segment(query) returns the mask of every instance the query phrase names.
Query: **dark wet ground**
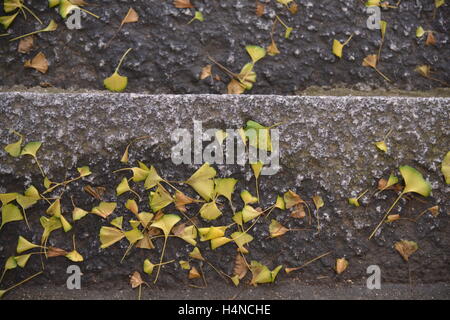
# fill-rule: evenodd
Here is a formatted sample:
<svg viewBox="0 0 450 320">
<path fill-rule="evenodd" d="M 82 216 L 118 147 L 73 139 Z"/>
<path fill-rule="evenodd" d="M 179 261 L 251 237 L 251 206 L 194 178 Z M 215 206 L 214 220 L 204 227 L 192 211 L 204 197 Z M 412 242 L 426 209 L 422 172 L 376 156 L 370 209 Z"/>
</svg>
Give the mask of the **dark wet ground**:
<svg viewBox="0 0 450 320">
<path fill-rule="evenodd" d="M 129 77 L 128 92 L 173 93 L 225 93 L 229 77 L 215 66 L 212 75 L 218 74 L 222 80 L 198 80 L 202 68 L 209 63 L 208 54 L 233 71 L 238 72 L 249 59 L 244 47 L 251 44 L 267 47 L 270 42 L 270 32 L 276 13 L 289 26 L 295 28 L 290 38 L 284 40 L 284 28 L 278 23 L 274 37 L 281 54 L 261 60 L 255 67 L 258 78 L 250 94 L 294 94 L 311 86 L 330 87 L 340 86 L 354 89 L 395 88 L 407 90 L 425 90 L 442 86 L 439 82 L 420 77 L 414 70 L 417 65 L 428 64 L 436 72 L 433 76 L 449 83 L 450 50 L 448 45 L 449 39 L 450 8 L 448 4 L 439 8 L 434 15 L 434 0 L 403 1 L 398 9 L 382 10 L 382 19 L 389 23 L 378 68 L 394 81 L 388 84 L 374 70 L 361 66 L 364 56 L 378 52 L 381 32 L 369 30 L 366 25 L 368 15 L 362 2 L 355 0 L 298 1 L 299 11 L 295 16 L 275 1 L 266 1 L 266 12 L 261 18 L 255 15 L 256 1 L 231 0 L 227 1 L 211 1 L 195 0 L 191 2 L 204 14 L 205 22 L 186 23 L 193 17 L 194 9 L 176 9 L 170 1 L 139 0 L 131 1 L 97 1 L 87 8 L 100 16 L 99 20 L 89 16 L 82 17 L 82 30 L 68 30 L 55 10 L 46 7 L 47 1 L 34 2 L 30 5 L 45 22 L 55 19 L 59 25 L 58 31 L 40 34 L 35 37 L 36 47 L 31 53 L 23 54 L 17 52 L 17 42 L 8 42 L 7 38 L 0 38 L 0 86 L 23 85 L 27 86 L 50 85 L 65 89 L 72 88 L 103 89 L 102 81 L 113 72 L 121 55 L 129 48 L 133 48 L 120 72 Z M 50 64 L 48 73 L 44 75 L 23 67 L 24 61 L 35 56 L 40 50 L 45 54 Z M 26 21 L 20 16 L 9 30 L 15 36 L 42 28 L 39 24 L 29 17 Z M 112 38 L 129 7 L 133 7 L 140 15 L 139 22 L 126 25 L 107 49 L 104 45 Z M 416 39 L 415 30 L 420 24 L 426 30 L 433 30 L 437 41 L 436 46 L 426 46 L 423 39 Z M 344 49 L 344 57 L 340 60 L 331 53 L 333 39 L 344 42 L 353 33 L 354 37 Z"/>
</svg>

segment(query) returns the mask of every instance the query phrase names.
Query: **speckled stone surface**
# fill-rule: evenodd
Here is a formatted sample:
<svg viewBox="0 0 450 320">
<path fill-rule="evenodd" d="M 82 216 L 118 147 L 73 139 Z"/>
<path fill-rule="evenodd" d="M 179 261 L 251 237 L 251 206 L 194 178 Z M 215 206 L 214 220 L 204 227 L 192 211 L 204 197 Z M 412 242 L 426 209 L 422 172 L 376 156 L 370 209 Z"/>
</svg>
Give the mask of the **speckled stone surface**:
<svg viewBox="0 0 450 320">
<path fill-rule="evenodd" d="M 449 282 L 449 187 L 445 185 L 440 169 L 441 162 L 450 145 L 450 98 L 275 96 L 180 95 L 113 94 L 97 92 L 79 93 L 36 93 L 0 92 L 0 145 L 16 141 L 16 137 L 8 132 L 10 128 L 22 133 L 28 141 L 43 141 L 38 157 L 49 177 L 56 181 L 75 176 L 77 166 L 90 165 L 93 175 L 68 187 L 67 191 L 80 207 L 89 210 L 98 202 L 80 190 L 85 184 L 107 186 L 105 200 L 119 201 L 119 208 L 110 218 L 124 215 L 127 220 L 133 216 L 122 207 L 127 195 L 117 198 L 114 194 L 115 187 L 127 173 L 111 173 L 117 169 L 125 167 L 119 160 L 127 144 L 136 137 L 148 135 L 148 139 L 138 142 L 130 148 L 130 162 L 133 167 L 138 159 L 154 165 L 163 177 L 178 181 L 187 179 L 198 166 L 190 165 L 175 166 L 170 159 L 170 149 L 176 143 L 170 140 L 170 134 L 177 128 L 193 129 L 193 119 L 203 121 L 203 128 L 234 129 L 243 126 L 248 119 L 267 125 L 283 122 L 278 127 L 280 135 L 281 169 L 277 175 L 260 178 L 261 206 L 268 207 L 278 195 L 292 188 L 313 206 L 310 198 L 317 193 L 324 198 L 325 205 L 319 212 L 321 231 L 291 232 L 277 239 L 268 239 L 268 221 L 260 220 L 252 230 L 255 240 L 251 243 L 249 259 L 261 260 L 269 265 L 297 266 L 322 253 L 332 250 L 332 254 L 299 273 L 290 275 L 280 274 L 282 278 L 299 276 L 312 280 L 324 275 L 332 281 L 365 281 L 366 268 L 373 263 L 381 266 L 384 282 L 408 282 L 408 266 L 393 248 L 394 242 L 403 239 L 418 241 L 420 249 L 410 259 L 413 281 L 425 283 Z M 99 250 L 98 232 L 101 226 L 109 224 L 95 215 L 74 223 L 79 250 L 86 259 L 81 265 L 87 285 L 107 287 L 127 285 L 126 275 L 141 268 L 145 257 L 157 261 L 159 251 L 133 250 L 123 264 L 118 263 L 127 246 L 125 241 L 105 250 Z M 416 197 L 402 200 L 394 212 L 412 218 L 431 205 L 440 205 L 440 215 L 435 218 L 426 213 L 417 223 L 404 221 L 384 226 L 370 242 L 367 237 L 396 197 L 394 191 L 387 191 L 374 198 L 363 197 L 359 209 L 347 205 L 347 197 L 355 196 L 366 189 L 375 190 L 379 179 L 388 177 L 391 172 L 398 174 L 397 166 L 406 164 L 417 168 L 432 185 L 433 192 L 430 198 Z M 0 192 L 21 192 L 31 183 L 43 188 L 39 172 L 29 157 L 11 158 L 1 149 L 0 154 Z M 19 234 L 39 243 L 41 229 L 38 218 L 47 207 L 43 204 L 29 210 L 28 214 L 33 230 L 29 231 L 24 223 L 9 223 L 0 233 L 0 256 L 2 260 L 12 254 Z M 240 180 L 237 186 L 238 191 L 247 188 L 254 194 L 254 181 L 249 167 L 218 165 L 218 176 L 232 176 Z M 203 241 L 200 245 L 206 256 L 231 275 L 235 251 L 234 246 L 228 245 L 211 252 Z M 57 258 L 47 262 L 46 273 L 35 283 L 65 283 L 65 267 L 71 262 Z M 187 282 L 186 276 L 177 264 L 164 267 L 159 283 L 168 286 Z M 193 247 L 178 239 L 172 239 L 165 258 L 184 259 Z M 290 228 L 309 227 L 306 219 L 291 219 L 288 212 L 278 211 L 271 215 Z M 70 249 L 72 236 L 57 231 L 49 240 L 52 245 Z M 349 270 L 337 277 L 333 270 L 334 260 L 345 256 L 350 262 Z M 385 155 L 372 144 L 382 139 L 391 127 L 393 131 L 387 140 L 389 150 Z M 230 209 L 223 203 L 224 216 L 212 224 L 219 225 L 230 224 Z M 63 201 L 63 210 L 70 220 L 70 198 Z M 148 209 L 147 192 L 138 189 L 143 197 L 142 210 Z M 21 274 L 10 272 L 5 279 L 10 282 L 21 278 Z M 39 270 L 40 262 L 36 259 L 25 272 Z M 212 281 L 221 281 L 207 266 L 203 266 Z M 194 204 L 187 214 L 195 215 L 199 209 Z M 236 192 L 234 200 L 239 208 L 241 204 Z M 184 191 L 193 196 L 192 190 L 183 187 Z"/>
</svg>

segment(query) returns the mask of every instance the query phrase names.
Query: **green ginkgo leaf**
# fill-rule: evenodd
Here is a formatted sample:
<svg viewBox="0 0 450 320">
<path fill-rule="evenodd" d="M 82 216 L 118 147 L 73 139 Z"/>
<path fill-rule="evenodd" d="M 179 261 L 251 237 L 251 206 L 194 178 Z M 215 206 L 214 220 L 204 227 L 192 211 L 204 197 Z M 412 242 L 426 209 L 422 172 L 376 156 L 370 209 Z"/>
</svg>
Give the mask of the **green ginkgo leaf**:
<svg viewBox="0 0 450 320">
<path fill-rule="evenodd" d="M 80 208 L 76 207 L 75 207 L 72 212 L 72 217 L 73 221 L 76 221 L 81 219 L 85 217 L 89 212 Z"/>
<path fill-rule="evenodd" d="M 446 184 L 450 184 L 450 151 L 449 151 L 444 158 L 441 165 L 441 172 L 443 173 L 446 183 Z"/>
<path fill-rule="evenodd" d="M 153 212 L 157 212 L 164 208 L 173 202 L 175 202 L 173 198 L 170 194 L 163 186 L 159 184 L 157 188 L 154 192 L 150 192 L 149 199 L 150 197 L 150 206 Z"/>
<path fill-rule="evenodd" d="M 128 78 L 125 76 L 121 76 L 118 72 L 120 67 L 123 62 L 123 61 L 126 56 L 126 55 L 133 49 L 129 48 L 122 57 L 114 73 L 109 77 L 104 80 L 104 84 L 105 88 L 113 92 L 121 92 L 125 90 L 127 86 L 128 82 Z"/>
<path fill-rule="evenodd" d="M 19 136 L 19 140 L 16 142 L 8 145 L 4 147 L 5 151 L 9 153 L 12 157 L 16 157 L 20 156 L 21 152 L 21 146 L 23 139 L 22 135 L 16 132 L 14 132 L 15 134 Z M 0 20 L 1 22 L 1 18 L 0 16 Z"/>
<path fill-rule="evenodd" d="M 145 259 L 147 260 L 144 260 L 143 268 L 144 272 L 150 275 L 152 274 L 155 267 L 158 266 L 174 262 L 174 260 L 169 261 L 162 263 L 157 264 L 153 264 L 149 259 Z M 184 268 L 182 264 L 182 261 L 180 261 L 180 265 L 182 265 L 183 270 Z M 188 261 L 187 264 L 189 264 Z"/>
<path fill-rule="evenodd" d="M 53 216 L 51 218 L 47 218 L 43 216 L 39 219 L 41 224 L 44 229 L 41 239 L 41 244 L 42 244 L 46 243 L 49 237 L 52 232 L 59 229 L 63 227 L 61 221 L 59 217 Z"/>
<path fill-rule="evenodd" d="M 62 214 L 59 218 L 64 231 L 67 232 L 69 232 L 72 228 L 71 224 L 67 221 L 63 215 Z"/>
<path fill-rule="evenodd" d="M 265 57 L 266 53 L 266 51 L 264 48 L 254 45 L 247 45 L 245 48 L 251 58 L 253 63 L 255 63 L 264 57 Z"/>
<path fill-rule="evenodd" d="M 0 24 L 3 25 L 3 26 L 5 30 L 9 28 L 9 27 L 13 22 L 19 13 L 19 11 L 15 13 L 15 14 L 7 16 L 1 16 L 0 19 Z"/>
<path fill-rule="evenodd" d="M 206 220 L 214 220 L 218 218 L 218 217 L 222 215 L 222 213 L 217 206 L 216 202 L 215 201 L 211 201 L 213 202 L 206 203 L 201 207 L 199 212 L 200 212 L 201 217 Z"/>
<path fill-rule="evenodd" d="M 14 11 L 14 10 L 22 8 L 23 5 L 22 0 L 4 0 L 4 2 L 3 7 L 5 12 L 8 13 Z"/>
<path fill-rule="evenodd" d="M 188 23 L 189 24 L 196 20 L 200 21 L 201 22 L 205 21 L 204 20 L 204 18 L 202 12 L 198 11 L 195 11 L 195 15 L 194 16 Z"/>
<path fill-rule="evenodd" d="M 425 29 L 424 31 L 423 27 L 419 26 L 416 30 L 416 37 L 421 38 L 425 33 Z"/>
<path fill-rule="evenodd" d="M 116 192 L 117 196 L 121 196 L 120 195 L 131 190 L 129 184 L 128 185 L 128 180 L 127 178 L 123 178 L 119 185 L 116 188 Z"/>
<path fill-rule="evenodd" d="M 256 261 L 251 261 L 250 268 L 250 272 L 251 270 L 253 278 L 252 276 L 251 284 L 255 286 L 258 284 L 269 283 L 270 283 L 274 282 L 276 277 L 278 273 L 281 269 L 282 267 L 281 265 L 277 267 L 272 271 L 269 270 L 268 267 Z"/>
<path fill-rule="evenodd" d="M 60 0 L 48 0 L 48 4 L 50 8 L 52 8 L 59 5 L 60 4 Z"/>
<path fill-rule="evenodd" d="M 16 200 L 19 195 L 19 193 L 6 193 L 4 194 L 0 194 L 0 201 L 2 202 L 2 206 L 3 206 L 15 200 Z"/>
<path fill-rule="evenodd" d="M 23 237 L 21 236 L 19 236 L 17 245 L 16 252 L 20 254 L 31 249 L 40 247 L 41 246 L 32 243 Z"/>
<path fill-rule="evenodd" d="M 39 33 L 44 32 L 51 32 L 56 30 L 58 26 L 56 22 L 53 20 L 51 20 L 49 24 L 46 28 L 32 32 L 31 33 L 25 34 L 9 40 L 10 42 L 15 41 L 22 38 Z"/>
<path fill-rule="evenodd" d="M 250 120 L 246 124 L 245 132 L 248 137 L 250 145 L 261 150 L 272 151 L 272 146 L 270 132 L 271 127 L 266 127 L 254 121 Z"/>
<path fill-rule="evenodd" d="M 274 207 L 279 209 L 284 210 L 286 209 L 286 207 L 283 197 L 282 197 L 278 195 Z"/>
<path fill-rule="evenodd" d="M 219 179 L 214 179 L 215 187 L 215 193 L 219 196 L 223 196 L 229 200 L 230 202 L 232 199 L 232 195 L 234 191 L 236 183 L 238 182 L 238 180 L 233 178 L 217 178 Z"/>
<path fill-rule="evenodd" d="M 80 262 L 84 261 L 84 260 L 83 256 L 80 253 L 75 250 L 72 251 L 65 255 L 65 257 L 71 261 L 76 262 Z"/>
<path fill-rule="evenodd" d="M 26 255 L 22 255 L 14 257 L 15 261 L 16 259 L 17 264 L 20 268 L 24 268 L 26 265 L 28 261 L 32 254 L 24 254 Z"/>
<path fill-rule="evenodd" d="M 386 153 L 388 150 L 388 148 L 385 142 L 386 141 L 379 141 L 374 143 L 377 148 L 382 151 Z"/>
<path fill-rule="evenodd" d="M 207 201 L 210 201 L 214 196 L 214 181 L 213 179 L 216 175 L 217 171 L 208 164 L 210 163 L 205 163 L 185 182 L 192 187 L 201 197 Z"/>
<path fill-rule="evenodd" d="M 68 0 L 60 0 L 59 3 L 59 14 L 60 14 L 62 18 L 66 19 L 67 15 L 69 15 L 72 10 L 80 9 L 79 8 L 78 6 L 73 4 Z"/>
<path fill-rule="evenodd" d="M 27 144 L 26 144 L 22 150 L 21 153 L 21 155 L 29 155 L 35 158 L 38 151 L 42 144 L 41 142 L 31 142 Z"/>
<path fill-rule="evenodd" d="M 23 217 L 21 212 L 19 208 L 13 204 L 7 204 L 1 208 L 2 214 L 2 222 L 0 227 L 0 231 L 6 223 L 14 222 L 15 221 L 19 221 L 23 220 Z"/>
<path fill-rule="evenodd" d="M 425 180 L 420 172 L 413 168 L 409 166 L 400 166 L 399 169 L 401 174 L 404 179 L 405 183 L 405 187 L 402 193 L 404 194 L 411 192 L 417 193 L 425 197 L 429 196 L 431 192 L 431 186 L 428 181 Z"/>
<path fill-rule="evenodd" d="M 93 173 L 90 170 L 89 166 L 84 166 L 80 168 L 77 168 L 78 173 L 79 171 L 80 177 L 83 177 L 91 175 Z"/>
<path fill-rule="evenodd" d="M 290 36 L 293 30 L 293 28 L 291 27 L 287 27 L 285 31 L 285 37 L 287 40 Z"/>
<path fill-rule="evenodd" d="M 108 247 L 114 244 L 119 241 L 125 237 L 124 233 L 120 230 L 116 228 L 103 226 L 102 228 L 101 226 L 99 237 L 100 235 L 101 248 L 103 249 Z"/>
<path fill-rule="evenodd" d="M 48 208 L 46 211 L 47 214 L 52 215 L 58 217 L 62 216 L 61 215 L 61 206 L 60 199 L 56 199 Z"/>
</svg>

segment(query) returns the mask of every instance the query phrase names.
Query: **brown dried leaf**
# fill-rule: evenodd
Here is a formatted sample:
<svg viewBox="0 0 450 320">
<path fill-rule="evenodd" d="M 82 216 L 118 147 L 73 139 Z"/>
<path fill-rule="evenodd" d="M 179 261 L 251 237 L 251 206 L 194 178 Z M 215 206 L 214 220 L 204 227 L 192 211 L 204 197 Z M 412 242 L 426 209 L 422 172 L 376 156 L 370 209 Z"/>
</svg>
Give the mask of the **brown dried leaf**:
<svg viewBox="0 0 450 320">
<path fill-rule="evenodd" d="M 34 45 L 34 37 L 32 36 L 27 36 L 29 37 L 22 38 L 19 43 L 18 48 L 18 52 L 23 53 L 27 53 L 32 50 L 32 49 Z"/>
<path fill-rule="evenodd" d="M 71 3 L 74 5 L 81 6 L 85 6 L 89 4 L 87 3 L 83 0 L 70 0 L 70 4 Z"/>
<path fill-rule="evenodd" d="M 433 217 L 437 217 L 439 214 L 439 206 L 434 206 L 428 209 L 432 215 Z"/>
<path fill-rule="evenodd" d="M 240 82 L 234 79 L 232 79 L 228 85 L 227 88 L 227 93 L 230 94 L 240 94 L 244 93 L 245 89 L 241 84 Z"/>
<path fill-rule="evenodd" d="M 394 214 L 392 215 L 388 215 L 387 218 L 387 222 L 393 222 L 399 219 L 400 219 L 400 215 L 398 214 Z"/>
<path fill-rule="evenodd" d="M 402 240 L 402 241 L 397 242 L 394 244 L 394 248 L 398 251 L 405 261 L 408 261 L 409 257 L 416 251 L 417 251 L 418 247 L 417 243 L 413 241 Z"/>
<path fill-rule="evenodd" d="M 208 65 L 204 67 L 203 66 L 202 71 L 200 76 L 200 80 L 202 80 L 212 75 L 212 65 Z"/>
<path fill-rule="evenodd" d="M 193 8 L 195 7 L 191 4 L 190 0 L 175 0 L 174 2 L 174 6 L 177 8 Z"/>
<path fill-rule="evenodd" d="M 194 279 L 202 277 L 201 276 L 197 269 L 194 267 L 193 266 L 189 272 L 188 278 L 190 279 Z"/>
<path fill-rule="evenodd" d="M 172 233 L 176 236 L 180 236 L 182 235 L 184 230 L 186 227 L 186 223 L 182 223 L 177 225 L 172 228 Z"/>
<path fill-rule="evenodd" d="M 93 197 L 98 200 L 102 200 L 101 196 L 102 197 L 106 190 L 106 188 L 102 187 L 93 187 L 89 185 L 85 186 L 82 190 L 89 194 Z"/>
<path fill-rule="evenodd" d="M 428 78 L 429 76 L 430 78 L 431 71 L 431 67 L 427 65 L 421 65 L 417 67 L 416 67 L 415 71 L 419 73 L 423 76 Z"/>
<path fill-rule="evenodd" d="M 53 247 L 48 247 L 47 253 L 47 257 L 51 258 L 52 257 L 65 256 L 69 253 L 68 252 L 62 249 Z"/>
<path fill-rule="evenodd" d="M 235 263 L 233 271 L 233 274 L 238 276 L 240 280 L 244 278 L 248 271 L 248 267 L 247 264 L 241 254 L 237 254 L 236 258 L 235 259 Z"/>
<path fill-rule="evenodd" d="M 280 54 L 280 52 L 277 47 L 275 42 L 272 38 L 272 42 L 267 48 L 267 53 L 272 56 L 279 54 Z"/>
<path fill-rule="evenodd" d="M 130 283 L 133 289 L 137 287 L 138 287 L 144 283 L 140 274 L 138 271 L 135 271 L 130 277 Z"/>
<path fill-rule="evenodd" d="M 256 3 L 256 14 L 259 18 L 260 17 L 264 14 L 265 10 L 265 4 L 262 3 L 258 1 Z"/>
<path fill-rule="evenodd" d="M 434 45 L 436 44 L 436 40 L 432 32 L 428 32 L 427 38 L 426 41 L 426 45 Z"/>
<path fill-rule="evenodd" d="M 292 2 L 290 6 L 289 5 L 288 9 L 292 14 L 296 14 L 298 11 L 298 5 L 294 2 Z"/>
<path fill-rule="evenodd" d="M 145 232 L 144 235 L 144 237 L 136 243 L 135 247 L 137 248 L 144 249 L 153 249 L 155 248 L 149 236 L 149 232 Z"/>
<path fill-rule="evenodd" d="M 195 202 L 195 200 L 187 196 L 183 193 L 179 191 L 176 191 L 175 196 L 175 208 L 181 212 L 186 213 L 187 211 L 185 205 Z"/>
<path fill-rule="evenodd" d="M 121 23 L 121 26 L 128 23 L 133 23 L 139 21 L 139 16 L 137 12 L 132 8 L 130 8 L 127 14 L 124 18 Z"/>
<path fill-rule="evenodd" d="M 368 66 L 374 68 L 376 68 L 377 62 L 377 55 L 375 54 L 371 55 L 370 55 L 364 58 L 362 65 L 364 66 Z"/>
<path fill-rule="evenodd" d="M 27 68 L 33 68 L 40 72 L 44 74 L 47 72 L 48 68 L 48 62 L 45 56 L 42 52 L 39 52 L 33 59 L 29 60 L 26 61 L 24 65 Z"/>
<path fill-rule="evenodd" d="M 336 259 L 336 265 L 335 269 L 337 274 L 341 274 L 343 272 L 347 269 L 349 263 L 348 262 L 345 258 L 338 258 L 340 259 Z"/>
<path fill-rule="evenodd" d="M 302 203 L 295 205 L 293 209 L 292 208 L 290 217 L 300 219 L 305 217 L 306 215 L 304 207 Z"/>
</svg>

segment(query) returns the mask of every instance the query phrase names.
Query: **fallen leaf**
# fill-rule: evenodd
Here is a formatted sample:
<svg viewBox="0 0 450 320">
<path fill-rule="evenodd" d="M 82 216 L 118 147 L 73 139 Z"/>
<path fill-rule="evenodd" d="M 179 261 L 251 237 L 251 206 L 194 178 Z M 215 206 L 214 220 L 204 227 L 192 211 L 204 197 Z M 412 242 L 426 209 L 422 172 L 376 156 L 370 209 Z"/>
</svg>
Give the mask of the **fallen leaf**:
<svg viewBox="0 0 450 320">
<path fill-rule="evenodd" d="M 306 215 L 305 210 L 303 204 L 298 204 L 294 206 L 291 211 L 291 215 L 289 215 L 293 218 L 301 219 L 305 217 Z"/>
<path fill-rule="evenodd" d="M 192 267 L 189 272 L 188 277 L 189 279 L 193 279 L 200 278 L 201 276 L 197 269 L 194 267 Z"/>
<path fill-rule="evenodd" d="M 274 56 L 278 54 L 280 54 L 280 52 L 277 47 L 275 41 L 274 42 L 273 38 L 271 43 L 267 48 L 267 52 L 270 56 Z"/>
<path fill-rule="evenodd" d="M 227 88 L 227 93 L 230 94 L 241 94 L 245 92 L 245 89 L 243 85 L 238 81 L 234 79 L 232 79 L 228 85 Z"/>
<path fill-rule="evenodd" d="M 387 222 L 393 222 L 399 219 L 400 219 L 400 215 L 399 214 L 395 214 L 393 215 L 388 215 L 387 218 Z"/>
<path fill-rule="evenodd" d="M 139 16 L 137 12 L 132 8 L 131 7 L 122 21 L 121 24 L 122 27 L 124 24 L 138 22 L 139 20 Z"/>
<path fill-rule="evenodd" d="M 405 240 L 401 240 L 401 241 L 394 243 L 394 247 L 399 253 L 403 258 L 406 261 L 408 261 L 410 256 L 415 252 L 418 250 L 418 246 L 416 242 L 412 241 Z"/>
<path fill-rule="evenodd" d="M 91 213 L 101 216 L 102 218 L 106 218 L 116 209 L 117 205 L 115 202 L 101 202 L 99 205 L 93 208 L 92 207 Z"/>
<path fill-rule="evenodd" d="M 278 237 L 283 235 L 289 231 L 289 229 L 285 227 L 280 223 L 274 219 L 272 219 L 270 226 L 269 224 L 269 229 L 270 237 L 273 238 Z"/>
<path fill-rule="evenodd" d="M 344 272 L 347 268 L 349 264 L 347 260 L 344 258 L 339 258 L 336 260 L 336 264 L 335 269 L 337 274 L 340 274 Z"/>
<path fill-rule="evenodd" d="M 258 1 L 256 3 L 256 14 L 259 18 L 260 17 L 264 14 L 265 10 L 265 4 L 262 3 Z"/>
<path fill-rule="evenodd" d="M 191 4 L 190 0 L 175 0 L 174 2 L 174 6 L 177 8 L 193 8 L 195 7 Z"/>
<path fill-rule="evenodd" d="M 247 264 L 245 260 L 241 254 L 237 254 L 235 260 L 233 271 L 233 274 L 237 276 L 240 280 L 244 278 L 248 271 L 249 270 Z"/>
<path fill-rule="evenodd" d="M 52 257 L 65 256 L 69 253 L 68 252 L 62 249 L 53 247 L 48 247 L 47 252 L 47 257 Z"/>
<path fill-rule="evenodd" d="M 113 92 L 121 92 L 125 90 L 127 86 L 128 82 L 128 78 L 125 76 L 121 76 L 118 72 L 121 65 L 126 55 L 133 49 L 129 48 L 122 57 L 114 73 L 109 77 L 104 80 L 104 84 L 105 88 Z"/>
<path fill-rule="evenodd" d="M 177 190 L 175 194 L 175 199 L 174 197 L 175 203 L 175 208 L 181 212 L 185 213 L 187 212 L 186 205 L 195 202 L 195 199 L 191 198 L 187 196 L 183 193 L 182 192 Z"/>
<path fill-rule="evenodd" d="M 446 184 L 450 184 L 450 150 L 445 156 L 442 162 L 441 167 L 441 171 L 444 176 Z"/>
<path fill-rule="evenodd" d="M 427 38 L 426 41 L 426 45 L 434 45 L 436 44 L 436 40 L 433 34 L 433 32 L 428 32 Z"/>
<path fill-rule="evenodd" d="M 207 163 L 205 163 L 185 182 L 190 185 L 201 197 L 207 201 L 209 201 L 213 198 L 214 192 L 214 183 L 213 179 L 216 175 L 217 171 Z"/>
<path fill-rule="evenodd" d="M 290 190 L 283 194 L 283 201 L 284 199 L 286 209 L 289 209 L 299 204 L 305 203 L 304 200 L 302 200 L 300 196 L 294 192 Z"/>
<path fill-rule="evenodd" d="M 200 80 L 202 80 L 206 78 L 211 76 L 212 75 L 211 71 L 212 73 L 212 65 L 208 65 L 204 67 L 203 66 L 202 71 L 200 76 Z"/>
<path fill-rule="evenodd" d="M 34 44 L 34 37 L 32 36 L 27 36 L 29 37 L 22 38 L 19 43 L 18 48 L 18 52 L 22 53 L 26 53 L 30 52 L 33 48 Z"/>
<path fill-rule="evenodd" d="M 138 271 L 135 271 L 130 277 L 130 283 L 133 289 L 140 286 L 144 283 L 140 274 Z"/>
<path fill-rule="evenodd" d="M 48 68 L 48 62 L 45 56 L 42 52 L 39 52 L 34 58 L 25 62 L 24 67 L 29 68 L 33 68 L 40 72 L 44 74 L 47 72 Z"/>
<path fill-rule="evenodd" d="M 373 55 L 366 56 L 363 61 L 363 66 L 368 66 L 374 68 L 376 68 L 377 62 L 377 55 L 373 54 Z"/>
</svg>

